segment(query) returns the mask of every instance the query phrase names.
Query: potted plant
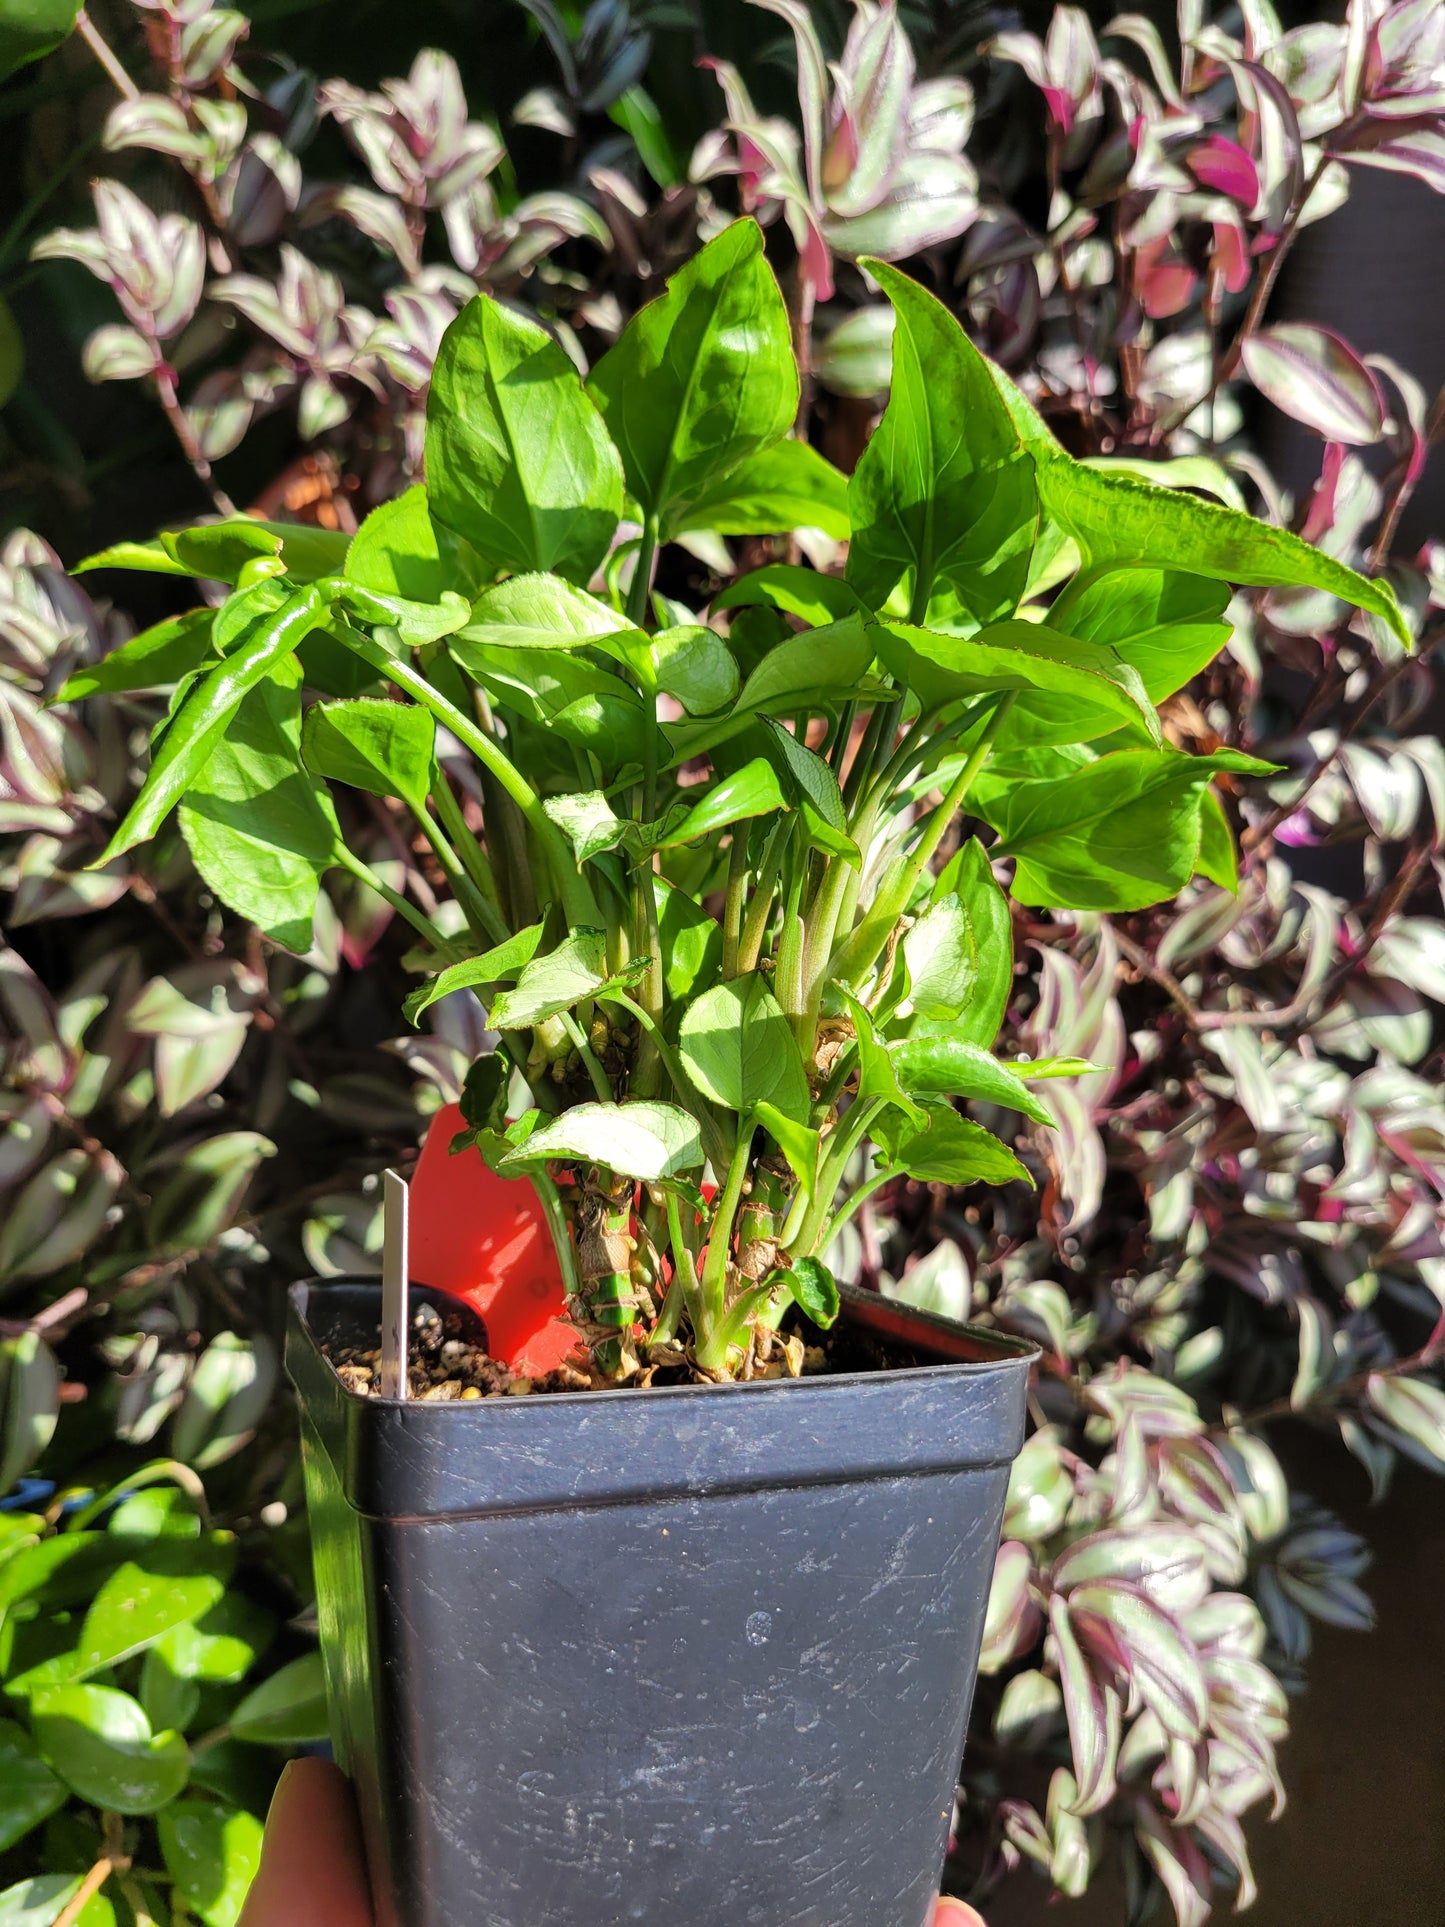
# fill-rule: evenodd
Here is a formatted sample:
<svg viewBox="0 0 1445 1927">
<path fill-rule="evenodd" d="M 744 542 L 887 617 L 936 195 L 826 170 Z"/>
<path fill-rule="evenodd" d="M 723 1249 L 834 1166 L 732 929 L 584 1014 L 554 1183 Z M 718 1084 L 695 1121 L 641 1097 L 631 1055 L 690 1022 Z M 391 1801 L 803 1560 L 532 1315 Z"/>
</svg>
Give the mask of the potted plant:
<svg viewBox="0 0 1445 1927">
<path fill-rule="evenodd" d="M 1047 1080 L 1088 1068 L 1075 1061 L 1002 1062 L 992 1051 L 1014 978 L 1008 886 L 1018 903 L 1125 912 L 1171 897 L 1197 872 L 1231 883 L 1234 843 L 1217 788 L 1268 769 L 1227 746 L 1197 757 L 1172 747 L 1157 707 L 1224 646 L 1229 583 L 1316 586 L 1407 636 L 1390 589 L 1235 511 L 1073 460 L 931 294 L 879 261 L 867 264 L 897 312 L 891 400 L 851 480 L 790 435 L 799 393 L 786 310 L 750 221 L 713 239 L 628 326 L 585 383 L 543 329 L 483 295 L 448 330 L 430 390 L 426 482 L 371 514 L 352 541 L 240 518 L 94 557 L 233 584 L 221 605 L 160 625 L 86 672 L 88 692 L 175 685 L 144 786 L 106 855 L 156 837 L 174 809 L 196 865 L 219 897 L 278 944 L 306 950 L 321 877 L 340 867 L 417 928 L 412 1019 L 457 990 L 481 996 L 498 1043 L 467 1076 L 456 1148 L 533 1189 L 553 1242 L 577 1350 L 546 1382 L 481 1364 L 481 1328 L 452 1326 L 453 1397 L 372 1397 L 380 1308 L 373 1284 L 297 1287 L 288 1357 L 301 1397 L 324 1650 L 337 1752 L 358 1781 L 381 1919 L 406 1924 L 624 1920 L 910 1927 L 925 1918 L 941 1865 L 1009 1462 L 1020 1444 L 1029 1353 L 836 1283 L 828 1250 L 864 1197 L 892 1179 L 1001 1184 L 1028 1179 L 1014 1148 L 956 1104 L 1048 1124 Z M 655 585 L 658 553 L 679 540 L 786 530 L 850 537 L 843 574 L 771 561 L 716 594 L 706 623 Z M 430 850 L 440 910 L 400 897 L 351 850 L 342 826 L 350 792 L 370 794 Z"/>
</svg>

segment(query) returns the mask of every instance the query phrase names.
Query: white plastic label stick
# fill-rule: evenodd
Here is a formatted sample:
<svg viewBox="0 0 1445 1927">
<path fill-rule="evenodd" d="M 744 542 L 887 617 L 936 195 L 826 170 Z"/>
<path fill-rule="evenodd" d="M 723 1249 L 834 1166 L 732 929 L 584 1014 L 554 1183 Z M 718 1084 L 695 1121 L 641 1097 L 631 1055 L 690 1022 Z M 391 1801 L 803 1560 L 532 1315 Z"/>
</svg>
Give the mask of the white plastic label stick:
<svg viewBox="0 0 1445 1927">
<path fill-rule="evenodd" d="M 380 1372 L 380 1393 L 383 1398 L 405 1399 L 408 1395 L 409 1276 L 408 1225 L 409 1187 L 397 1172 L 389 1169 L 383 1173 L 383 1218 L 382 1319 Z"/>
</svg>

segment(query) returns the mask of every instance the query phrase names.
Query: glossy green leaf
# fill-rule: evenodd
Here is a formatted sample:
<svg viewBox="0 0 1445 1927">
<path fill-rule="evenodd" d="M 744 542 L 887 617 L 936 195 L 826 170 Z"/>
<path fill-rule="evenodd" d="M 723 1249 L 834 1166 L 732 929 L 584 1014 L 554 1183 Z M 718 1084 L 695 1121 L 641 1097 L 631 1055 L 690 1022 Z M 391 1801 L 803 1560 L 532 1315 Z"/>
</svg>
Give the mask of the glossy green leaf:
<svg viewBox="0 0 1445 1927">
<path fill-rule="evenodd" d="M 475 1059 L 463 1080 L 460 1104 L 463 1120 L 473 1131 L 500 1134 L 506 1130 L 506 1107 L 512 1072 L 510 1060 L 497 1051 Z"/>
<path fill-rule="evenodd" d="M 1151 702 L 1162 702 L 1207 666 L 1227 643 L 1232 629 L 1222 616 L 1229 599 L 1229 587 L 1211 579 L 1168 570 L 1139 567 L 1107 573 L 1089 585 L 1069 607 L 1063 623 L 1070 634 L 1116 651 L 1123 661 L 1137 671 Z"/>
<path fill-rule="evenodd" d="M 275 1745 L 306 1744 L 324 1739 L 328 1736 L 325 1684 L 320 1652 L 310 1652 L 280 1668 L 246 1695 L 232 1713 L 227 1724 L 237 1739 Z"/>
<path fill-rule="evenodd" d="M 1016 1110 L 1042 1124 L 1053 1124 L 1053 1112 L 1022 1085 L 1015 1070 L 975 1044 L 945 1032 L 941 1034 L 924 1034 L 895 1041 L 888 1048 L 898 1077 L 904 1088 L 914 1096 L 939 1095 L 967 1098 Z"/>
<path fill-rule="evenodd" d="M 90 1599 L 104 1575 L 125 1556 L 124 1548 L 101 1532 L 73 1530 L 63 1535 L 48 1537 L 11 1555 L 0 1567 L 0 1609 L 24 1600 L 40 1606 L 65 1607 Z"/>
<path fill-rule="evenodd" d="M 660 876 L 654 875 L 653 885 L 656 901 L 664 987 L 668 997 L 675 1001 L 685 999 L 717 975 L 721 967 L 724 937 L 719 923 L 683 890 L 676 888 Z"/>
<path fill-rule="evenodd" d="M 434 604 L 367 588 L 342 580 L 330 585 L 336 603 L 359 622 L 395 631 L 396 639 L 405 647 L 418 648 L 458 632 L 470 618 L 469 598 L 445 589 Z M 334 628 L 333 633 L 350 641 L 345 628 Z"/>
<path fill-rule="evenodd" d="M 216 652 L 227 657 L 258 618 L 281 611 L 294 593 L 285 582 L 273 577 L 265 577 L 242 588 L 233 589 L 213 614 L 213 640 Z M 173 715 L 177 706 L 173 700 L 167 713 Z"/>
<path fill-rule="evenodd" d="M 544 810 L 570 840 L 579 865 L 603 852 L 621 848 L 636 856 L 651 847 L 648 832 L 630 818 L 619 815 L 601 790 L 574 793 L 545 799 Z"/>
<path fill-rule="evenodd" d="M 158 1830 L 162 1857 L 178 1892 L 206 1927 L 235 1927 L 260 1860 L 262 1833 L 261 1821 L 245 1810 L 190 1798 L 179 1801 L 160 1816 Z"/>
<path fill-rule="evenodd" d="M 201 1522 L 187 1493 L 173 1485 L 140 1483 L 127 1481 L 124 1493 L 106 1518 L 106 1531 L 113 1537 L 131 1542 L 133 1546 L 147 1547 L 157 1539 L 199 1541 L 202 1529 Z"/>
<path fill-rule="evenodd" d="M 414 809 L 426 809 L 433 781 L 436 725 L 430 713 L 420 705 L 375 699 L 362 699 L 346 702 L 313 704 L 307 711 L 301 738 L 301 754 L 307 768 L 315 775 L 384 797 L 397 797 Z"/>
<path fill-rule="evenodd" d="M 572 580 L 585 583 L 606 552 L 623 506 L 622 464 L 567 355 L 539 326 L 481 294 L 451 323 L 441 343 L 429 390 L 426 457 L 431 514 L 482 554 L 514 572 L 555 570 Z"/>
<path fill-rule="evenodd" d="M 765 716 L 762 721 L 772 740 L 781 770 L 785 775 L 797 801 L 811 806 L 826 827 L 840 833 L 846 831 L 847 815 L 837 778 L 829 764 L 783 725 Z"/>
<path fill-rule="evenodd" d="M 1230 750 L 1192 758 L 1173 750 L 1116 751 L 1059 778 L 1014 783 L 987 813 L 1001 835 L 995 856 L 1011 855 L 1018 859 L 1012 894 L 1023 903 L 1113 911 L 1137 910 L 1175 895 L 1195 872 L 1201 843 L 1200 809 L 1204 789 L 1216 771 L 1266 775 L 1272 766 Z"/>
<path fill-rule="evenodd" d="M 679 1028 L 678 1052 L 693 1082 L 710 1100 L 745 1117 L 765 1101 L 796 1121 L 806 1122 L 810 1100 L 806 1074 L 790 1023 L 762 976 L 756 972 L 714 985 L 687 1006 Z"/>
<path fill-rule="evenodd" d="M 300 670 L 293 662 L 284 662 L 248 690 L 209 749 L 204 764 L 180 801 L 179 822 L 197 870 L 221 899 L 283 947 L 301 955 L 311 947 L 319 881 L 332 862 L 340 832 L 328 790 L 301 763 Z"/>
<path fill-rule="evenodd" d="M 79 10 L 78 0 L 5 0 L 0 12 L 0 81 L 4 81 L 20 69 L 54 51 L 73 31 Z"/>
<path fill-rule="evenodd" d="M 755 1122 L 768 1132 L 801 1182 L 811 1188 L 815 1185 L 821 1153 L 821 1135 L 819 1129 L 786 1116 L 776 1105 L 763 1101 L 753 1107 Z"/>
<path fill-rule="evenodd" d="M 161 546 L 176 563 L 192 576 L 235 584 L 248 565 L 259 558 L 280 558 L 283 546 L 281 537 L 259 522 L 243 517 L 212 524 L 204 524 L 159 536 Z"/>
<path fill-rule="evenodd" d="M 948 906 L 949 927 L 937 933 L 946 950 L 937 958 L 937 971 L 922 936 L 905 938 L 905 964 L 909 939 L 914 939 L 913 963 L 907 966 L 923 979 L 924 1004 L 917 1003 L 917 984 L 910 992 L 922 1023 L 915 1022 L 914 1035 L 937 1019 L 947 1022 L 949 1036 L 990 1048 L 1000 1030 L 1013 983 L 1012 922 L 1007 898 L 994 876 L 989 858 L 976 838 L 969 838 L 946 866 L 935 883 L 931 908 Z M 971 966 L 961 1003 L 953 1003 L 954 990 L 939 972 L 955 967 L 948 961 L 948 951 L 957 951 Z M 926 918 L 914 929 L 922 930 Z"/>
<path fill-rule="evenodd" d="M 1196 872 L 1233 894 L 1239 887 L 1238 853 L 1231 828 L 1218 793 L 1212 785 L 1202 795 L 1200 818 L 1200 846 L 1196 861 Z"/>
<path fill-rule="evenodd" d="M 798 379 L 785 304 L 764 254 L 761 231 L 752 220 L 737 220 L 669 279 L 666 292 L 639 311 L 592 373 L 588 387 L 622 455 L 629 492 L 657 523 L 663 540 L 691 526 L 692 504 L 708 500 L 731 470 L 781 439 L 792 423 L 798 404 Z"/>
<path fill-rule="evenodd" d="M 153 1735 L 142 1707 L 126 1693 L 98 1685 L 72 1684 L 42 1689 L 31 1701 L 34 1737 L 43 1756 L 78 1797 L 97 1807 L 131 1815 L 155 1812 L 179 1795 L 189 1778 L 190 1753 L 180 1736 L 172 1732 Z"/>
<path fill-rule="evenodd" d="M 13 1720 L 0 1718 L 0 1852 L 6 1852 L 63 1805 L 68 1797 L 67 1789 L 42 1758 L 25 1730 Z"/>
<path fill-rule="evenodd" d="M 836 1321 L 841 1306 L 836 1280 L 828 1267 L 815 1257 L 804 1256 L 794 1260 L 790 1270 L 773 1275 L 784 1285 L 801 1311 L 818 1327 L 828 1330 Z"/>
<path fill-rule="evenodd" d="M 498 1030 L 530 1028 L 550 1016 L 566 1010 L 608 988 L 621 989 L 636 983 L 649 967 L 649 959 L 635 959 L 620 973 L 609 972 L 606 957 L 606 931 L 580 928 L 572 932 L 555 950 L 534 958 L 523 967 L 515 988 L 501 993 L 493 1002 L 487 1019 L 491 1028 Z"/>
<path fill-rule="evenodd" d="M 187 675 L 204 667 L 216 654 L 212 641 L 214 611 L 206 607 L 163 620 L 110 652 L 98 662 L 78 669 L 59 690 L 56 701 L 75 702 L 91 695 L 170 688 Z"/>
<path fill-rule="evenodd" d="M 51 1927 L 81 1888 L 83 1875 L 61 1873 L 39 1875 L 24 1879 L 0 1892 L 0 1927 Z M 91 1897 L 75 1919 L 74 1927 L 115 1927 L 115 1913 L 110 1901 L 102 1892 Z M 0 36 L 0 51 L 5 41 Z"/>
<path fill-rule="evenodd" d="M 542 940 L 545 926 L 540 922 L 521 931 L 479 956 L 467 959 L 448 968 L 409 996 L 404 1005 L 405 1013 L 413 1023 L 431 1003 L 458 990 L 490 985 L 515 979 L 533 958 Z"/>
<path fill-rule="evenodd" d="M 864 1101 L 879 1101 L 902 1113 L 916 1129 L 926 1129 L 930 1122 L 930 1114 L 913 1101 L 898 1079 L 892 1056 L 875 1032 L 871 1016 L 867 1009 L 848 992 L 842 991 L 843 1002 L 853 1025 L 858 1051 L 859 1076 L 858 1095 Z"/>
<path fill-rule="evenodd" d="M 1015 692 L 1018 698 L 1008 722 L 1022 721 L 1029 741 L 1036 743 L 1076 743 L 1109 733 L 1124 723 L 1142 727 L 1157 744 L 1161 739 L 1159 722 L 1138 672 L 1108 647 L 1060 634 L 1044 625 L 1021 621 L 996 623 L 966 638 L 889 622 L 871 630 L 880 660 L 930 708 L 971 696 Z"/>
<path fill-rule="evenodd" d="M 898 270 L 871 259 L 864 264 L 881 285 L 896 311 L 891 399 L 849 483 L 849 512 L 853 524 L 846 579 L 871 609 L 882 609 L 898 591 L 898 610 L 917 622 L 981 626 L 1012 615 L 1023 596 L 1038 523 L 1038 497 L 1033 464 L 994 386 L 988 365 L 944 306 Z"/>
<path fill-rule="evenodd" d="M 798 709 L 819 709 L 824 703 L 855 696 L 873 658 L 875 646 L 872 630 L 855 613 L 823 628 L 784 641 L 768 652 L 747 679 L 736 707 L 737 713 L 790 713 Z"/>
<path fill-rule="evenodd" d="M 623 1104 L 589 1103 L 575 1106 L 535 1130 L 523 1146 L 500 1160 L 503 1171 L 519 1172 L 542 1159 L 591 1164 L 647 1183 L 699 1168 L 704 1158 L 696 1121 L 676 1105 L 652 1100 L 633 1100 Z"/>
<path fill-rule="evenodd" d="M 113 544 L 84 558 L 74 566 L 73 573 L 80 574 L 103 568 L 119 568 L 175 576 L 188 576 L 191 572 L 167 553 L 159 539 L 144 542 L 124 541 Z"/>
<path fill-rule="evenodd" d="M 861 606 L 856 591 L 840 578 L 821 575 L 815 570 L 792 564 L 769 564 L 739 578 L 712 601 L 714 611 L 761 605 L 774 607 L 817 628 L 859 612 Z"/>
<path fill-rule="evenodd" d="M 1106 1067 L 1087 1059 L 1071 1056 L 1057 1056 L 1041 1058 L 1016 1060 L 1012 1068 L 1019 1077 L 1032 1080 L 1049 1080 L 1054 1078 L 1083 1076 Z"/>
<path fill-rule="evenodd" d="M 318 622 L 321 602 L 315 590 L 305 590 L 288 599 L 279 610 L 266 611 L 249 621 L 225 661 L 201 675 L 190 685 L 153 748 L 151 767 L 142 790 L 97 863 L 103 863 L 149 839 L 185 792 L 205 779 L 208 762 L 248 692 L 262 682 Z"/>
<path fill-rule="evenodd" d="M 200 1710 L 202 1694 L 197 1683 L 174 1673 L 153 1645 L 146 1650 L 136 1687 L 137 1696 L 153 1730 L 173 1730 L 184 1733 L 196 1718 Z"/>
<path fill-rule="evenodd" d="M 468 543 L 448 529 L 439 528 L 431 516 L 425 487 L 416 485 L 369 513 L 345 553 L 344 573 L 351 581 L 370 589 L 426 603 L 435 603 L 447 590 L 473 596 L 494 571 Z"/>
<path fill-rule="evenodd" d="M 551 730 L 559 717 L 584 711 L 589 704 L 627 713 L 633 738 L 639 738 L 646 717 L 639 700 L 620 677 L 584 656 L 557 649 L 523 649 L 481 644 L 473 636 L 456 636 L 448 644 L 455 658 L 492 700 Z M 614 743 L 605 759 L 610 767 L 627 746 Z"/>
<path fill-rule="evenodd" d="M 550 719 L 550 728 L 560 737 L 593 755 L 604 772 L 610 774 L 631 768 L 640 769 L 645 756 L 646 711 L 631 691 L 621 687 L 585 692 L 557 710 Z"/>
<path fill-rule="evenodd" d="M 1032 1178 L 1016 1156 L 997 1137 L 946 1107 L 929 1107 L 929 1127 L 920 1130 L 900 1113 L 883 1113 L 873 1133 L 888 1155 L 889 1163 L 924 1181 L 961 1185 L 980 1181 L 997 1185 L 1020 1179 L 1032 1185 Z"/>
<path fill-rule="evenodd" d="M 171 1628 L 153 1647 L 177 1677 L 231 1686 L 245 1676 L 276 1635 L 276 1622 L 268 1612 L 239 1592 L 229 1592 L 207 1612 Z"/>
<path fill-rule="evenodd" d="M 1102 473 L 1069 457 L 1008 376 L 992 367 L 994 380 L 1038 466 L 1040 494 L 1046 515 L 1077 542 L 1088 569 L 1139 566 L 1184 572 L 1244 586 L 1316 588 L 1381 617 L 1408 648 L 1410 631 L 1389 584 L 1364 577 L 1286 530 L 1257 521 L 1231 508 L 1180 491 L 1158 487 L 1119 472 Z"/>
<path fill-rule="evenodd" d="M 657 847 L 667 849 L 687 844 L 724 827 L 787 807 L 773 767 L 766 758 L 756 758 L 712 787 L 707 796 L 675 822 L 669 824 L 657 840 Z"/>
<path fill-rule="evenodd" d="M 474 604 L 471 619 L 461 634 L 479 645 L 517 649 L 576 649 L 620 631 L 640 635 L 633 624 L 599 599 L 554 576 L 534 573 L 515 575 L 484 593 Z"/>
<path fill-rule="evenodd" d="M 739 682 L 737 664 L 725 641 L 711 629 L 694 625 L 679 625 L 659 632 L 650 639 L 651 676 L 657 691 L 675 698 L 689 715 L 708 716 L 728 708 L 738 696 Z"/>
<path fill-rule="evenodd" d="M 709 530 L 726 535 L 763 535 L 789 532 L 798 528 L 815 528 L 837 541 L 848 538 L 848 479 L 807 442 L 787 438 L 746 459 L 692 501 L 683 518 L 687 530 Z"/>
<path fill-rule="evenodd" d="M 81 1678 L 140 1652 L 176 1628 L 199 1619 L 222 1599 L 234 1560 L 234 1549 L 228 1542 L 199 1544 L 182 1540 L 157 1540 L 142 1557 L 124 1562 L 106 1579 L 87 1611 L 76 1651 L 73 1678 Z"/>
<path fill-rule="evenodd" d="M 350 539 L 343 531 L 324 528 L 314 524 L 283 523 L 261 518 L 245 518 L 280 540 L 280 555 L 290 579 L 303 584 L 335 575 L 343 569 Z"/>
</svg>

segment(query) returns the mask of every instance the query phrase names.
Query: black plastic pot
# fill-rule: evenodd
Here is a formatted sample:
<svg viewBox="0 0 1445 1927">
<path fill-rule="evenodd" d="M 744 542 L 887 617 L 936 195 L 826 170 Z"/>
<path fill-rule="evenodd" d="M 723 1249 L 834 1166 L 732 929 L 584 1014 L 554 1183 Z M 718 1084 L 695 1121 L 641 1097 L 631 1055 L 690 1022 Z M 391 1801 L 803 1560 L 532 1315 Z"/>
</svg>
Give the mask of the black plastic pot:
<svg viewBox="0 0 1445 1927">
<path fill-rule="evenodd" d="M 938 1889 L 1010 1462 L 1021 1445 L 1031 1348 L 850 1291 L 843 1314 L 860 1339 L 914 1365 L 780 1382 L 450 1402 L 390 1402 L 354 1396 L 339 1382 L 319 1346 L 377 1342 L 379 1290 L 345 1282 L 295 1286 L 286 1361 L 302 1398 L 305 1466 L 333 1738 L 358 1791 L 381 1927 L 922 1927 Z"/>
</svg>

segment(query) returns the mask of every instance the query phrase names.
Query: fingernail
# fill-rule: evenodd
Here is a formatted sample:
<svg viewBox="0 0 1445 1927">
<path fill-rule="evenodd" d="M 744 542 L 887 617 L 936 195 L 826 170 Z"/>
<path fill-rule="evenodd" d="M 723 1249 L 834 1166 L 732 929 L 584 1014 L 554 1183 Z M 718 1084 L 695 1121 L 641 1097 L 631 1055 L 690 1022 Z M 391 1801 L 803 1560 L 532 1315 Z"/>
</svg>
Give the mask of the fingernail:
<svg viewBox="0 0 1445 1927">
<path fill-rule="evenodd" d="M 284 1765 L 273 1790 L 268 1810 L 268 1822 L 271 1815 L 274 1814 L 295 1764 L 295 1760 L 288 1760 Z"/>
</svg>

